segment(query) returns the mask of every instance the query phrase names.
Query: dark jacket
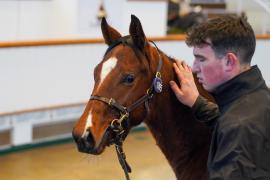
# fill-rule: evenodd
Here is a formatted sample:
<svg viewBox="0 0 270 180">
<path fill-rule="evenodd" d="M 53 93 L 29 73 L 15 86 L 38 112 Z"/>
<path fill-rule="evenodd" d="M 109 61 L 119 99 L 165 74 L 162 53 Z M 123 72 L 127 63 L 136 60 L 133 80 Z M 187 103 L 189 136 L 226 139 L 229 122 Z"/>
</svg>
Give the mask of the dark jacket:
<svg viewBox="0 0 270 180">
<path fill-rule="evenodd" d="M 253 66 L 251 69 L 242 73 L 236 77 L 217 88 L 213 94 L 217 103 L 218 107 L 213 103 L 209 103 L 206 99 L 199 97 L 192 108 L 193 111 L 198 120 L 206 122 L 213 127 L 213 133 L 208 160 L 209 180 L 270 180 L 270 92 L 265 83 L 260 71 L 257 66 Z"/>
</svg>

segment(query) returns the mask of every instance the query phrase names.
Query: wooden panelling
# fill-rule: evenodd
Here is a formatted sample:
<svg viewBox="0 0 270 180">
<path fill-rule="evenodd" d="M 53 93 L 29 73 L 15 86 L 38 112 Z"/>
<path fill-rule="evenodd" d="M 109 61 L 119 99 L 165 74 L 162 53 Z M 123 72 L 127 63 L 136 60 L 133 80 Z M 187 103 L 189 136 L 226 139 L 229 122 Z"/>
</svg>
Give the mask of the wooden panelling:
<svg viewBox="0 0 270 180">
<path fill-rule="evenodd" d="M 26 113 L 33 112 L 37 112 L 51 110 L 63 108 L 75 107 L 83 105 L 86 105 L 87 102 L 79 102 L 79 103 L 63 104 L 55 105 L 47 107 L 36 108 L 32 109 L 28 109 L 19 111 L 9 112 L 4 112 L 0 113 L 0 116 L 5 116 L 16 115 Z"/>
<path fill-rule="evenodd" d="M 75 121 L 70 121 L 68 122 L 62 122 L 49 124 L 37 126 L 33 128 L 33 140 L 36 140 L 50 137 L 57 136 L 65 134 L 71 133 L 75 123 Z"/>
<path fill-rule="evenodd" d="M 105 41 L 102 39 L 52 39 L 50 40 L 45 40 L 27 41 L 16 41 L 0 42 L 0 48 L 13 47 L 19 47 L 36 46 L 43 46 L 60 45 L 65 45 L 82 44 L 93 44 L 102 43 Z"/>
<path fill-rule="evenodd" d="M 11 144 L 11 130 L 8 130 L 0 132 L 0 146 L 9 145 Z"/>
</svg>

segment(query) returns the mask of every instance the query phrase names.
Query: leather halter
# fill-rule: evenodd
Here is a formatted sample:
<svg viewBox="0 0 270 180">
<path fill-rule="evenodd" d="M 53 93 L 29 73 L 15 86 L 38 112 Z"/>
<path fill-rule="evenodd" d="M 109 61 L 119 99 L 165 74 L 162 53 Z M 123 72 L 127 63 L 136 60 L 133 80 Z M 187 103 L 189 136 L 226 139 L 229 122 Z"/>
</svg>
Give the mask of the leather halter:
<svg viewBox="0 0 270 180">
<path fill-rule="evenodd" d="M 126 131 L 123 126 L 123 122 L 126 121 L 127 125 L 129 125 L 129 116 L 131 112 L 143 103 L 145 104 L 145 107 L 147 111 L 147 115 L 149 112 L 149 101 L 153 96 L 154 94 L 159 93 L 162 91 L 162 86 L 161 73 L 160 73 L 163 63 L 163 62 L 160 55 L 159 50 L 155 43 L 151 41 L 157 50 L 159 57 L 159 63 L 156 71 L 155 76 L 149 89 L 147 89 L 146 94 L 141 97 L 128 107 L 124 106 L 116 101 L 116 100 L 112 98 L 102 97 L 104 96 L 91 95 L 90 100 L 97 100 L 102 102 L 108 105 L 109 107 L 114 108 L 118 110 L 120 115 L 119 119 L 113 119 L 108 129 L 112 129 L 115 133 L 115 137 L 113 141 L 115 145 L 117 154 L 118 155 L 118 159 L 125 173 L 126 179 L 129 180 L 129 176 L 128 175 L 131 171 L 131 169 L 125 159 L 126 159 L 125 155 L 122 148 L 122 145 L 125 138 L 124 132 Z M 125 44 L 131 46 L 133 50 L 137 50 L 139 49 L 134 49 L 135 47 L 130 36 L 125 36 L 115 41 L 107 50 L 104 56 L 115 47 L 119 45 L 120 44 Z"/>
<path fill-rule="evenodd" d="M 153 43 L 156 48 L 158 52 L 159 58 L 159 62 L 155 76 L 149 89 L 148 88 L 145 95 L 144 95 L 128 107 L 126 107 L 122 105 L 112 98 L 102 97 L 104 96 L 91 95 L 90 100 L 97 100 L 102 102 L 108 105 L 112 108 L 113 108 L 117 109 L 120 113 L 120 118 L 112 121 L 111 126 L 117 125 L 116 123 L 121 126 L 122 126 L 122 121 L 127 120 L 131 111 L 132 111 L 136 108 L 143 103 L 145 103 L 145 106 L 147 110 L 148 113 L 149 111 L 148 101 L 152 98 L 155 93 L 160 93 L 161 91 L 156 90 L 155 83 L 157 78 L 161 80 L 161 73 L 160 73 L 163 63 L 163 62 L 160 55 L 159 50 L 155 43 L 153 41 L 149 41 Z M 126 36 L 119 39 L 110 46 L 106 52 L 105 55 L 111 50 L 115 47 L 120 44 L 124 44 L 131 45 L 133 48 L 132 38 L 131 40 L 130 36 Z"/>
</svg>

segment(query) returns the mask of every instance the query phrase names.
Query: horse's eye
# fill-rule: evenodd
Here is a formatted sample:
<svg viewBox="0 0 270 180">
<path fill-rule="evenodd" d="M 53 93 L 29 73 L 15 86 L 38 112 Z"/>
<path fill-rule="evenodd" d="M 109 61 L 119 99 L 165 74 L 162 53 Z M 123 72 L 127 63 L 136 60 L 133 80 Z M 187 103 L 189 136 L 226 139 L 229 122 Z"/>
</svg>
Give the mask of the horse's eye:
<svg viewBox="0 0 270 180">
<path fill-rule="evenodd" d="M 135 78 L 133 74 L 129 74 L 125 76 L 124 81 L 124 82 L 129 84 L 133 82 Z"/>
</svg>

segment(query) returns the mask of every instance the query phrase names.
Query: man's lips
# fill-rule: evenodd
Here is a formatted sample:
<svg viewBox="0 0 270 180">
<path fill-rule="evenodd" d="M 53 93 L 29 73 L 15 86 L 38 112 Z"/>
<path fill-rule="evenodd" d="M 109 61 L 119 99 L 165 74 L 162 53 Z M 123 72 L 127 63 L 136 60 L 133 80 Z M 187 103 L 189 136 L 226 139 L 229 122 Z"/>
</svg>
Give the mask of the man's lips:
<svg viewBox="0 0 270 180">
<path fill-rule="evenodd" d="M 202 84 L 203 82 L 202 78 L 198 77 L 197 78 L 199 83 Z"/>
</svg>

